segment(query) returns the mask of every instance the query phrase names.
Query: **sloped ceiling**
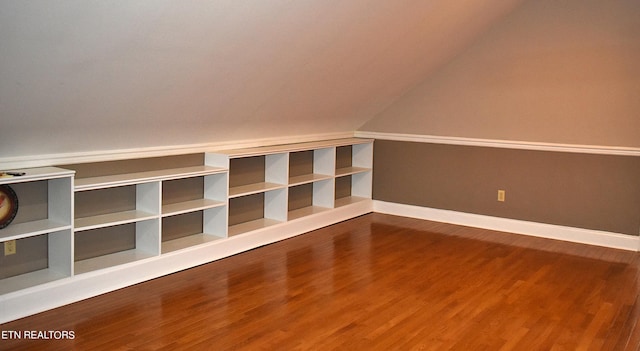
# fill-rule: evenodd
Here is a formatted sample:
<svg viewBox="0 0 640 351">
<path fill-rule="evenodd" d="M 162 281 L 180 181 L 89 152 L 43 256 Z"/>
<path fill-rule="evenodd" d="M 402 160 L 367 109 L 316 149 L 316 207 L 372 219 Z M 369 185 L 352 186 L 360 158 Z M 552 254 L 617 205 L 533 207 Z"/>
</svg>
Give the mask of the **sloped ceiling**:
<svg viewBox="0 0 640 351">
<path fill-rule="evenodd" d="M 362 131 L 523 141 L 563 144 L 597 145 L 640 148 L 640 0 L 537 0 L 524 3 L 492 27 L 455 57 L 434 71 L 423 81 L 361 127 Z"/>
<path fill-rule="evenodd" d="M 272 0 L 239 1 L 235 0 L 128 0 L 112 1 L 90 0 L 3 0 L 0 5 L 0 157 L 205 143 L 228 140 L 353 131 L 457 53 L 499 18 L 517 6 L 520 0 L 442 0 L 426 1 L 350 0 L 346 1 L 328 0 L 298 1 Z"/>
</svg>

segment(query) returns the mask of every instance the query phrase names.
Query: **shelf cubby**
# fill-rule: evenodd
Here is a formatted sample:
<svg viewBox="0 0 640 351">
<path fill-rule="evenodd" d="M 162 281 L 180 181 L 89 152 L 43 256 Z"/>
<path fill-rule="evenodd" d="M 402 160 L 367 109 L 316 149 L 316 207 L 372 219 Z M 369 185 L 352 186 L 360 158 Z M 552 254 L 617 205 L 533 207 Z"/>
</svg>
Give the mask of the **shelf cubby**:
<svg viewBox="0 0 640 351">
<path fill-rule="evenodd" d="M 16 216 L 11 224 L 5 228 L 0 230 L 0 241 L 9 241 L 71 228 L 71 177 L 74 172 L 60 170 L 59 174 L 67 176 L 50 179 L 43 179 L 34 175 L 30 177 L 26 176 L 20 177 L 0 179 L 0 184 L 9 185 L 15 192 L 19 200 L 19 209 Z M 28 176 L 30 170 L 24 170 Z"/>
<path fill-rule="evenodd" d="M 285 188 L 278 189 L 229 199 L 229 224 L 228 235 L 229 237 L 284 222 L 287 220 L 287 192 Z"/>
<path fill-rule="evenodd" d="M 333 179 L 328 179 L 315 182 L 302 184 L 289 187 L 288 200 L 288 220 L 292 220 L 304 217 L 326 211 L 333 207 Z"/>
<path fill-rule="evenodd" d="M 71 251 L 71 229 L 59 231 L 16 239 L 16 254 L 0 257 L 0 294 L 12 292 L 71 276 L 72 272 Z"/>
<path fill-rule="evenodd" d="M 372 187 L 373 147 L 372 143 L 355 144 L 336 147 L 335 200 L 335 208 L 370 199 L 372 195 L 371 191 Z"/>
<path fill-rule="evenodd" d="M 159 255 L 160 247 L 158 235 L 160 226 L 159 219 L 157 218 L 132 223 L 122 224 L 76 232 L 74 246 L 75 275 L 127 263 Z"/>
<path fill-rule="evenodd" d="M 234 158 L 229 161 L 229 198 L 233 198 L 238 197 L 261 193 L 286 187 L 287 181 L 287 154 L 277 154 L 257 156 Z"/>
<path fill-rule="evenodd" d="M 334 148 L 324 148 L 322 149 L 291 152 L 289 156 L 289 180 L 288 185 L 295 186 L 332 178 L 333 172 Z"/>
<path fill-rule="evenodd" d="M 158 181 L 146 183 L 90 190 L 76 191 L 75 204 L 75 228 L 76 232 L 142 221 L 155 218 L 159 213 L 160 189 Z"/>
<path fill-rule="evenodd" d="M 226 206 L 216 206 L 205 210 L 193 211 L 170 216 L 166 216 L 162 218 L 162 236 L 161 253 L 163 254 L 225 238 L 227 231 L 227 215 Z"/>
<path fill-rule="evenodd" d="M 74 172 L 54 167 L 13 170 L 24 175 L 4 178 L 0 178 L 0 184 L 11 186 L 16 194 L 19 205 L 17 214 L 11 224 L 0 230 L 0 246 L 4 247 L 4 242 L 15 240 L 16 254 L 0 256 L 0 295 L 67 277 L 72 275 L 71 249 L 72 245 L 72 185 Z"/>
<path fill-rule="evenodd" d="M 162 183 L 162 216 L 170 216 L 188 213 L 188 212 L 199 211 L 226 205 L 227 189 L 227 173 L 219 173 L 210 175 L 168 180 Z"/>
</svg>

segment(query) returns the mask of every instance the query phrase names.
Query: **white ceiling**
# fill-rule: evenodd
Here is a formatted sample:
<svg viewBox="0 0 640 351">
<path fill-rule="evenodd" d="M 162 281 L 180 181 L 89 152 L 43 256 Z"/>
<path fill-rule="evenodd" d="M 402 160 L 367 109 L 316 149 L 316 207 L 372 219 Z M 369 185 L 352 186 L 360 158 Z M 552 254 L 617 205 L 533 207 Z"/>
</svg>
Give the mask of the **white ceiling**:
<svg viewBox="0 0 640 351">
<path fill-rule="evenodd" d="M 230 140 L 350 131 L 355 130 L 407 91 L 422 81 L 436 68 L 454 56 L 499 18 L 514 8 L 522 0 L 314 0 L 302 1 L 280 0 L 122 0 L 116 1 L 88 0 L 2 0 L 0 6 L 0 158 L 31 155 L 203 143 Z"/>
</svg>

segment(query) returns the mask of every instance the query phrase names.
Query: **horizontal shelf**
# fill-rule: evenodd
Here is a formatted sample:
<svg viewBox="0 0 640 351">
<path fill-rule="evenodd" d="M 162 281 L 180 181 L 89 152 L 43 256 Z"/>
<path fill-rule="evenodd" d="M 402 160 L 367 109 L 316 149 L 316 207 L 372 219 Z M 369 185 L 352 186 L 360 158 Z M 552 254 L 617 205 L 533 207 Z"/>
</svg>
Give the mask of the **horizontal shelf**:
<svg viewBox="0 0 640 351">
<path fill-rule="evenodd" d="M 59 273 L 47 268 L 40 270 L 27 273 L 7 278 L 0 280 L 0 295 L 20 290 L 34 286 L 65 278 L 67 277 L 66 275 Z"/>
<path fill-rule="evenodd" d="M 262 183 L 257 183 L 240 186 L 229 188 L 229 198 L 232 198 L 249 195 L 266 192 L 272 190 L 285 188 L 287 185 L 265 182 L 260 182 Z"/>
<path fill-rule="evenodd" d="M 329 175 L 317 174 L 307 174 L 305 175 L 295 176 L 289 178 L 289 186 L 293 186 L 300 185 L 322 180 L 330 179 L 333 177 Z"/>
<path fill-rule="evenodd" d="M 226 172 L 227 170 L 223 168 L 206 166 L 195 166 L 189 167 L 132 173 L 84 178 L 75 178 L 75 191 L 82 191 L 121 186 L 130 185 L 149 182 L 201 176 Z"/>
<path fill-rule="evenodd" d="M 7 170 L 1 172 L 5 172 L 26 173 L 21 176 L 0 176 L 0 185 L 5 184 L 9 184 L 16 183 L 33 181 L 54 179 L 59 178 L 70 177 L 74 175 L 75 171 L 63 169 L 55 167 L 44 167 L 40 168 L 25 169 L 13 170 Z"/>
<path fill-rule="evenodd" d="M 347 197 L 339 198 L 335 200 L 335 206 L 336 208 L 364 201 L 369 200 L 371 200 L 367 198 L 354 196 L 349 196 Z"/>
<path fill-rule="evenodd" d="M 198 199 L 178 203 L 163 205 L 162 208 L 162 215 L 163 217 L 204 210 L 217 207 L 224 206 L 226 203 L 222 201 L 219 201 L 207 199 Z"/>
<path fill-rule="evenodd" d="M 208 234 L 200 233 L 164 242 L 162 242 L 162 246 L 161 251 L 163 255 L 170 252 L 179 250 L 194 246 L 195 246 L 222 239 L 222 237 L 217 236 Z"/>
<path fill-rule="evenodd" d="M 0 241 L 6 241 L 19 239 L 63 230 L 70 229 L 71 225 L 62 223 L 47 219 L 41 220 L 12 224 L 5 228 L 0 230 Z"/>
<path fill-rule="evenodd" d="M 342 168 L 336 169 L 336 177 L 352 175 L 352 174 L 363 173 L 371 170 L 370 168 L 356 167 L 344 167 L 346 168 Z"/>
<path fill-rule="evenodd" d="M 370 143 L 374 139 L 348 138 L 344 138 L 340 139 L 334 139 L 292 144 L 275 145 L 271 146 L 239 149 L 213 151 L 216 153 L 228 155 L 231 158 L 237 158 L 266 155 L 271 154 L 293 152 L 313 150 L 332 147 L 345 146 Z"/>
<path fill-rule="evenodd" d="M 75 232 L 105 227 L 130 223 L 156 218 L 158 216 L 147 212 L 136 210 L 118 212 L 75 219 Z"/>
<path fill-rule="evenodd" d="M 316 206 L 307 206 L 309 207 L 304 207 L 299 209 L 293 210 L 288 212 L 288 219 L 289 221 L 304 217 L 315 214 L 323 212 L 330 210 L 329 208 Z"/>
<path fill-rule="evenodd" d="M 259 219 L 234 225 L 229 227 L 228 232 L 229 237 L 241 234 L 255 230 L 278 224 L 283 222 L 272 219 L 263 218 Z"/>
<path fill-rule="evenodd" d="M 76 275 L 93 271 L 112 267 L 148 258 L 155 256 L 154 255 L 143 252 L 139 250 L 133 249 L 131 250 L 123 251 L 75 262 L 74 269 Z"/>
</svg>

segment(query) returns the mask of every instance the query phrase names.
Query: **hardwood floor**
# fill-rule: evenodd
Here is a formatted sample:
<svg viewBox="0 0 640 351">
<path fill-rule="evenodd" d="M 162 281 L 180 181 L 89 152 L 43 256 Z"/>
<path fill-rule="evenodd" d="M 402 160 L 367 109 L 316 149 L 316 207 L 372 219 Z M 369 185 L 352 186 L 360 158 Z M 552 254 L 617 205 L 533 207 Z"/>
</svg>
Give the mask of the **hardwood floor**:
<svg viewBox="0 0 640 351">
<path fill-rule="evenodd" d="M 640 318 L 640 257 L 638 253 L 602 248 L 378 214 L 371 214 L 208 264 L 6 324 L 0 325 L 1 331 L 74 331 L 74 340 L 32 340 L 0 339 L 0 350 L 199 350 L 392 350 L 640 350 L 640 328 L 637 323 Z"/>
</svg>

